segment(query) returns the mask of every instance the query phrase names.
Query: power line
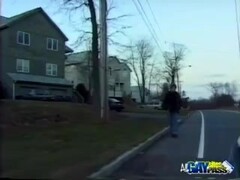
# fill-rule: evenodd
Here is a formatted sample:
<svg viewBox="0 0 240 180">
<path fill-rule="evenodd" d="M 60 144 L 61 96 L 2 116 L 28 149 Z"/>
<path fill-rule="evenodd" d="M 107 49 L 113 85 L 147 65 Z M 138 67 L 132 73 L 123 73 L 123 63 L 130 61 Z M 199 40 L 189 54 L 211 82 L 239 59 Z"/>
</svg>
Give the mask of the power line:
<svg viewBox="0 0 240 180">
<path fill-rule="evenodd" d="M 157 20 L 152 8 L 149 2 L 149 0 L 146 0 L 147 3 L 153 17 L 155 22 L 157 25 L 159 32 L 163 35 L 162 31 L 161 30 L 160 26 Z"/>
<path fill-rule="evenodd" d="M 240 38 L 239 25 L 238 12 L 237 0 L 235 0 L 235 8 L 236 16 L 237 30 L 238 40 L 239 54 L 239 58 L 240 56 Z"/>
<path fill-rule="evenodd" d="M 142 13 L 135 0 L 132 0 L 132 1 L 134 4 L 137 10 L 141 16 L 144 22 L 153 38 L 159 48 L 162 54 L 162 50 L 155 36 L 154 31 L 155 33 L 154 29 L 151 29 L 150 26 L 153 27 L 150 25 L 149 27 L 150 22 L 149 24 L 149 20 L 146 15 L 145 10 L 144 13 L 146 17 L 146 20 L 144 17 Z M 137 0 L 139 4 L 140 5 L 142 10 L 144 10 L 143 7 L 142 7 L 140 2 L 138 1 L 140 0 Z"/>
<path fill-rule="evenodd" d="M 149 24 L 152 29 L 155 36 L 155 38 L 159 40 L 156 32 L 153 26 L 146 13 L 140 1 L 138 0 L 137 1 L 141 9 L 147 20 Z M 157 40 L 157 42 L 160 49 L 161 49 L 160 45 L 159 44 Z"/>
</svg>

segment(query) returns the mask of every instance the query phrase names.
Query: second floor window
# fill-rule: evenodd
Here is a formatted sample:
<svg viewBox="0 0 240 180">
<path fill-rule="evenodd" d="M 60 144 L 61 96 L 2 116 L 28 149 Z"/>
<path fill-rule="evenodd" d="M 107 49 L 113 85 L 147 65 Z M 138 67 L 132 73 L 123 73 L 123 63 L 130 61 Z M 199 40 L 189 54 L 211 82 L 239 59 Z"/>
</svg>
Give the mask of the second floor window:
<svg viewBox="0 0 240 180">
<path fill-rule="evenodd" d="M 57 64 L 53 64 L 47 63 L 46 66 L 46 75 L 53 76 L 57 76 Z"/>
<path fill-rule="evenodd" d="M 17 33 L 17 42 L 18 44 L 30 46 L 30 34 L 25 32 L 19 31 Z"/>
<path fill-rule="evenodd" d="M 47 49 L 49 50 L 58 51 L 58 40 L 51 38 L 47 38 Z"/>
<path fill-rule="evenodd" d="M 17 73 L 18 72 L 29 73 L 29 60 L 22 59 L 17 59 L 16 66 Z"/>
</svg>

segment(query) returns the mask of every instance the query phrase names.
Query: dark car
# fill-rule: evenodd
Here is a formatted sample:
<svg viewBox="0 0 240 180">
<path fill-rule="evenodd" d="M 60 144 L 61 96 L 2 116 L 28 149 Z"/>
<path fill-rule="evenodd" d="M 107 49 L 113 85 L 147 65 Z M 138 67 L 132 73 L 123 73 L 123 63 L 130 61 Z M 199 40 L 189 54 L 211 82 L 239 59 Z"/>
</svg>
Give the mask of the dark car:
<svg viewBox="0 0 240 180">
<path fill-rule="evenodd" d="M 37 90 L 38 91 L 34 90 L 31 90 L 30 93 L 20 96 L 16 96 L 16 99 L 34 100 L 43 101 L 55 101 L 64 102 L 68 102 L 72 101 L 72 98 L 68 96 L 59 95 L 55 95 L 51 94 L 47 91 Z"/>
<path fill-rule="evenodd" d="M 110 110 L 114 110 L 118 112 L 121 112 L 124 108 L 123 103 L 122 103 L 118 100 L 113 98 L 109 98 L 109 106 Z"/>
<path fill-rule="evenodd" d="M 20 99 L 31 100 L 48 101 L 50 101 L 54 99 L 54 96 L 52 95 L 47 92 L 37 91 L 33 90 L 29 93 L 24 95 L 18 96 L 16 96 L 16 99 Z"/>
</svg>

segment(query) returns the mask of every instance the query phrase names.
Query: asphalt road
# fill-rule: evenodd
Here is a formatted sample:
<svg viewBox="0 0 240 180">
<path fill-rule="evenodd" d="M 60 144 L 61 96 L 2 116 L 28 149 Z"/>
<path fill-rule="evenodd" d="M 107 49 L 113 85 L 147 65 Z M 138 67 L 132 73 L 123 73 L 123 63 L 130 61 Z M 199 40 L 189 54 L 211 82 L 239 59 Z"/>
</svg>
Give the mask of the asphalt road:
<svg viewBox="0 0 240 180">
<path fill-rule="evenodd" d="M 240 135 L 240 113 L 238 113 L 227 111 L 198 111 L 191 115 L 179 128 L 179 137 L 175 139 L 168 136 L 160 140 L 146 151 L 141 153 L 135 158 L 123 165 L 123 167 L 113 174 L 110 178 L 113 179 L 118 179 L 133 180 L 137 179 L 142 180 L 160 180 L 203 179 L 223 179 L 225 180 L 235 178 L 235 173 L 228 175 L 189 175 L 180 171 L 181 163 L 185 163 L 189 161 L 201 160 L 214 161 L 221 161 L 227 160 L 231 161 L 232 148 Z"/>
</svg>

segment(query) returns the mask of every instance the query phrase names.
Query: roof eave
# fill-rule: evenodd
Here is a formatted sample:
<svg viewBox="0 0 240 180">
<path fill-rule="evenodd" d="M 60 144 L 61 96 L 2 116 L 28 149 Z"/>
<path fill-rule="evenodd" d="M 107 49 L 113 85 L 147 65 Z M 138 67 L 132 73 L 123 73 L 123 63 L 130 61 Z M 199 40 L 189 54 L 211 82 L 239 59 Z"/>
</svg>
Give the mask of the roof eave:
<svg viewBox="0 0 240 180">
<path fill-rule="evenodd" d="M 63 32 L 55 23 L 47 14 L 42 8 L 41 8 L 39 12 L 43 13 L 46 17 L 47 18 L 48 18 L 50 22 L 60 33 L 61 34 L 63 35 L 65 41 L 68 41 L 69 40 L 65 34 Z"/>
<path fill-rule="evenodd" d="M 65 63 L 65 66 L 78 65 L 80 65 L 84 63 L 82 62 L 73 62 L 71 63 Z"/>
<path fill-rule="evenodd" d="M 56 29 L 63 37 L 65 41 L 68 41 L 69 40 L 65 34 L 63 32 L 58 26 L 47 14 L 42 8 L 36 8 L 34 11 L 24 16 L 17 20 L 14 20 L 5 24 L 2 26 L 0 26 L 0 30 L 1 30 L 6 27 L 8 27 L 14 23 L 15 23 L 23 18 L 25 18 L 31 16 L 36 13 L 42 13 L 49 21 Z"/>
<path fill-rule="evenodd" d="M 3 30 L 9 27 L 9 26 L 5 24 L 1 26 L 0 25 L 0 30 Z"/>
<path fill-rule="evenodd" d="M 71 50 L 65 50 L 65 53 L 73 53 L 75 51 Z"/>
</svg>

